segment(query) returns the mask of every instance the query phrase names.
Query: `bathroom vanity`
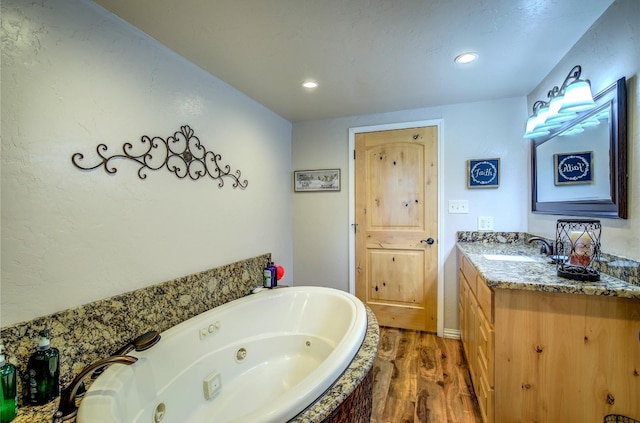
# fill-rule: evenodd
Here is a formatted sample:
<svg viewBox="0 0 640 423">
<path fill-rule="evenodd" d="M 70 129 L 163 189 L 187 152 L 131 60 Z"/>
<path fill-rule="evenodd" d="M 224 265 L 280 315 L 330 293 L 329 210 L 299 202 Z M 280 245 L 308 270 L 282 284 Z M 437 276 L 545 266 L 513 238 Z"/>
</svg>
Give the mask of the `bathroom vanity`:
<svg viewBox="0 0 640 423">
<path fill-rule="evenodd" d="M 556 266 L 534 248 L 521 243 L 458 242 L 459 310 L 461 337 L 484 422 L 560 422 L 603 423 L 605 415 L 614 414 L 640 419 L 640 287 L 604 274 L 599 282 L 582 282 L 561 278 L 556 275 Z"/>
</svg>

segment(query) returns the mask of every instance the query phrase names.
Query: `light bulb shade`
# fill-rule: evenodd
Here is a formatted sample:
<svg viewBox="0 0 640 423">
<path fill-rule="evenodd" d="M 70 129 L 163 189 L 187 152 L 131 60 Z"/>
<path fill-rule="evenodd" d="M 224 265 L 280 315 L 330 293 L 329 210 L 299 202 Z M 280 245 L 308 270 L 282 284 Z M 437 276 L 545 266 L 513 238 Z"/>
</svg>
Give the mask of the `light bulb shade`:
<svg viewBox="0 0 640 423">
<path fill-rule="evenodd" d="M 569 136 L 578 134 L 584 132 L 584 129 L 580 126 L 575 126 L 575 127 L 568 129 L 568 130 L 561 133 L 560 136 Z"/>
<path fill-rule="evenodd" d="M 589 110 L 596 106 L 592 96 L 590 84 L 588 81 L 582 80 L 577 80 L 566 87 L 562 103 L 558 111 L 559 113 L 578 112 Z"/>
<path fill-rule="evenodd" d="M 581 122 L 580 125 L 583 128 L 588 128 L 598 126 L 600 123 L 596 116 L 592 116 L 592 117 Z"/>
<path fill-rule="evenodd" d="M 559 112 L 564 100 L 564 96 L 560 95 L 559 96 L 552 98 L 549 104 L 549 115 L 545 122 L 557 124 L 559 127 L 563 123 L 573 119 L 578 116 L 575 112 Z"/>
<path fill-rule="evenodd" d="M 548 106 L 544 106 L 538 110 L 536 121 L 535 124 L 535 129 L 541 129 L 545 127 L 546 120 L 548 115 L 549 115 L 549 108 Z"/>
<path fill-rule="evenodd" d="M 549 130 L 543 129 L 539 129 L 541 130 L 533 130 L 529 132 L 526 132 L 523 137 L 527 139 L 536 138 L 537 138 L 548 135 L 550 133 Z"/>
<path fill-rule="evenodd" d="M 558 113 L 562 104 L 564 97 L 563 95 L 559 95 L 557 96 L 552 98 L 549 103 L 549 108 L 550 114 L 555 115 Z"/>
<path fill-rule="evenodd" d="M 605 109 L 599 112 L 595 117 L 600 120 L 609 120 L 611 119 L 610 115 L 611 113 L 611 109 L 609 108 L 605 108 Z"/>
<path fill-rule="evenodd" d="M 526 126 L 526 130 L 523 138 L 531 139 L 529 138 L 536 138 L 544 136 L 549 134 L 549 130 L 542 128 L 538 128 L 537 125 L 539 118 L 538 114 L 533 114 L 528 118 Z"/>
<path fill-rule="evenodd" d="M 550 110 L 549 106 L 544 106 L 538 111 L 534 129 L 537 130 L 545 130 L 549 131 L 557 128 L 561 126 L 561 123 L 554 122 L 549 120 L 550 114 Z"/>
</svg>

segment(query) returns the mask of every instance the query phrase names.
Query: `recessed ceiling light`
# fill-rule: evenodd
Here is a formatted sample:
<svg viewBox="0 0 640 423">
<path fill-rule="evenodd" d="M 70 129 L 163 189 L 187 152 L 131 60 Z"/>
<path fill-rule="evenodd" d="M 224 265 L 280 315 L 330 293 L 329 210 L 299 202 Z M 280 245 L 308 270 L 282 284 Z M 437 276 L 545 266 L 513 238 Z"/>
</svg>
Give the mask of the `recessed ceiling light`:
<svg viewBox="0 0 640 423">
<path fill-rule="evenodd" d="M 316 88 L 318 87 L 318 83 L 316 81 L 308 80 L 304 82 L 303 81 L 302 86 L 305 88 Z"/>
<path fill-rule="evenodd" d="M 468 52 L 460 54 L 453 60 L 457 63 L 464 64 L 469 63 L 477 59 L 478 58 L 478 54 L 473 52 Z"/>
</svg>

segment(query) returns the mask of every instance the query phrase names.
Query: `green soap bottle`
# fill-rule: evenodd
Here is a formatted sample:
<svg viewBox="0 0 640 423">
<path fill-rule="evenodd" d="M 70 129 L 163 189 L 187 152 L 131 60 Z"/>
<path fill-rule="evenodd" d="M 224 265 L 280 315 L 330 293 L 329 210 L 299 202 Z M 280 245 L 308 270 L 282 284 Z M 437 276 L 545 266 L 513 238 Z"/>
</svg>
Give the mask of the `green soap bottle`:
<svg viewBox="0 0 640 423">
<path fill-rule="evenodd" d="M 4 349 L 3 345 L 0 345 L 0 423 L 9 423 L 16 417 L 18 410 L 17 386 L 16 382 L 17 376 L 17 372 L 15 366 L 5 361 L 5 356 L 2 351 Z"/>
<path fill-rule="evenodd" d="M 29 359 L 28 369 L 29 375 L 28 402 L 33 405 L 39 405 L 47 403 L 55 398 L 59 395 L 59 376 L 60 372 L 59 365 L 59 350 L 50 346 L 49 333 L 46 329 L 40 332 L 40 339 L 35 351 Z"/>
</svg>

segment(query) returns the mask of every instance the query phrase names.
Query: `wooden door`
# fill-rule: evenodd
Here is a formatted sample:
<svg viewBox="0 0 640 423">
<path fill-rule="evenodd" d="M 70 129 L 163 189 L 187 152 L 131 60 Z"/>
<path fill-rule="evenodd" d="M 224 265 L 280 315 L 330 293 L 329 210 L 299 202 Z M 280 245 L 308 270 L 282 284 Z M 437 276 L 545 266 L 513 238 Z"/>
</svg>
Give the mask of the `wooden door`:
<svg viewBox="0 0 640 423">
<path fill-rule="evenodd" d="M 374 311 L 381 326 L 385 326 L 433 332 L 437 330 L 437 126 L 356 134 L 355 144 L 356 248 L 356 295 Z"/>
</svg>

